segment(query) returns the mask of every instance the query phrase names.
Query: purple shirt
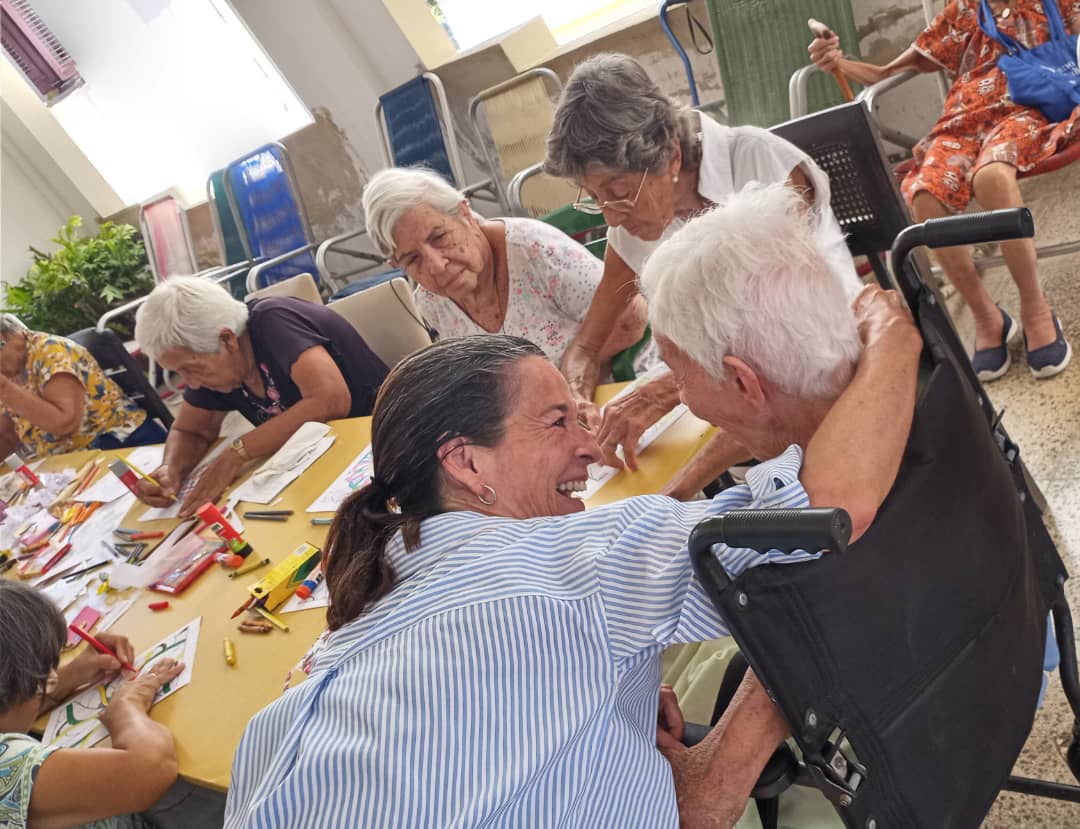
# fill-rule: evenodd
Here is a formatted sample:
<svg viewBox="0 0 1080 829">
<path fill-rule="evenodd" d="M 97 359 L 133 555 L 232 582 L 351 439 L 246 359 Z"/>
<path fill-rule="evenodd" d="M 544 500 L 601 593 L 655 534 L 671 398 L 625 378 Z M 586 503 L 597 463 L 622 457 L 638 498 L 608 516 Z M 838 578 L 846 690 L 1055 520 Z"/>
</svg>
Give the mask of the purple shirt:
<svg viewBox="0 0 1080 829">
<path fill-rule="evenodd" d="M 257 426 L 300 401 L 302 394 L 290 376 L 293 364 L 307 350 L 314 347 L 324 347 L 344 377 L 351 396 L 349 417 L 370 416 L 379 386 L 388 373 L 387 367 L 371 350 L 355 328 L 342 316 L 323 305 L 291 297 L 274 297 L 249 301 L 248 333 L 266 389 L 266 397 L 260 398 L 242 386 L 227 393 L 201 388 L 184 390 L 184 401 L 199 408 L 217 411 L 237 411 Z"/>
</svg>

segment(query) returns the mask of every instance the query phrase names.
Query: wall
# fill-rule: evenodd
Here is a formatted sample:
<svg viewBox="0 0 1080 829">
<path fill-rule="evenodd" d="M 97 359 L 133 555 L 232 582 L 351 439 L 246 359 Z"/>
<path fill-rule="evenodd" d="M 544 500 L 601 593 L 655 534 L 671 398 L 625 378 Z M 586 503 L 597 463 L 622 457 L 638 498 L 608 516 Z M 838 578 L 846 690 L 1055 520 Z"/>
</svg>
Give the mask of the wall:
<svg viewBox="0 0 1080 829">
<path fill-rule="evenodd" d="M 28 249 L 31 245 L 47 252 L 54 247 L 49 241 L 72 215 L 81 215 L 84 220 L 84 230 L 93 230 L 97 216 L 95 209 L 19 118 L 6 101 L 0 101 L 0 285 L 12 284 L 21 280 L 33 261 Z"/>
</svg>

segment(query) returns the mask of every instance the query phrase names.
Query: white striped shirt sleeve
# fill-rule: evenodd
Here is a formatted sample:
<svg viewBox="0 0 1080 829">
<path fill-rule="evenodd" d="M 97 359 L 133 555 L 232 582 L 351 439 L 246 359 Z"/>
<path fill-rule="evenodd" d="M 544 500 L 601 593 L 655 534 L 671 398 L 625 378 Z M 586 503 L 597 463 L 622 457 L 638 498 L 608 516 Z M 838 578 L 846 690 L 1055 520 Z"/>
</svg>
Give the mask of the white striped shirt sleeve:
<svg viewBox="0 0 1080 829">
<path fill-rule="evenodd" d="M 704 641 L 728 635 L 727 625 L 718 614 L 695 575 L 686 546 L 690 531 L 704 518 L 741 508 L 803 508 L 809 505 L 808 496 L 798 477 L 802 462 L 802 450 L 793 444 L 781 456 L 750 469 L 746 484 L 726 490 L 710 501 L 681 503 L 659 496 L 634 499 L 635 514 L 604 554 L 597 559 L 599 585 L 611 647 L 616 660 L 632 659 L 646 649 L 680 643 Z M 766 553 L 717 545 L 713 550 L 733 578 L 749 568 L 766 563 L 797 563 L 817 558 L 821 554 L 798 551 L 788 554 L 775 550 Z"/>
</svg>

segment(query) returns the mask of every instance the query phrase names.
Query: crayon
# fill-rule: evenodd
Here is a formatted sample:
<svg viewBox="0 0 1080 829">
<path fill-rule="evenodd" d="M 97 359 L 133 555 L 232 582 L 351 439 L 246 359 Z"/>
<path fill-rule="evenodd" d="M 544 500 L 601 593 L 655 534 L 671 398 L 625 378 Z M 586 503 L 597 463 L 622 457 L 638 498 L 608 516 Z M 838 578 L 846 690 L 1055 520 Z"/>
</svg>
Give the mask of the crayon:
<svg viewBox="0 0 1080 829">
<path fill-rule="evenodd" d="M 114 652 L 90 634 L 77 625 L 73 623 L 69 626 L 69 630 L 77 635 L 85 641 L 100 653 L 111 656 L 117 660 L 123 669 L 133 672 L 137 671 L 131 664 L 123 660 Z"/>
<path fill-rule="evenodd" d="M 228 574 L 230 579 L 235 579 L 269 564 L 270 564 L 270 558 L 262 558 L 264 559 L 249 562 Z"/>
<path fill-rule="evenodd" d="M 251 609 L 255 611 L 273 625 L 283 632 L 288 632 L 289 630 L 288 626 L 276 616 L 258 605 L 254 605 Z"/>
<path fill-rule="evenodd" d="M 230 666 L 235 666 L 236 662 L 236 657 L 235 644 L 228 638 L 224 638 L 224 654 L 226 663 Z"/>
</svg>

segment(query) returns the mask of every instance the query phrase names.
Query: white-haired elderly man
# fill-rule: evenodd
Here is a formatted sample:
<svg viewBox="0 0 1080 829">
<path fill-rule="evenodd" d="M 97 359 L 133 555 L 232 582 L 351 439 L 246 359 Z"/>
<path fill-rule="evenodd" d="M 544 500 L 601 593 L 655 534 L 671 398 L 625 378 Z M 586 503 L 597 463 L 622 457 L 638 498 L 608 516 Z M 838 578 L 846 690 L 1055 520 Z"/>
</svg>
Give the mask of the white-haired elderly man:
<svg viewBox="0 0 1080 829">
<path fill-rule="evenodd" d="M 842 501 L 832 494 L 845 490 L 855 539 L 869 527 L 895 480 L 913 419 L 917 368 L 922 341 L 900 296 L 867 286 L 851 306 L 844 288 L 834 275 L 815 235 L 813 219 L 799 195 L 781 185 L 748 188 L 687 223 L 651 255 L 641 281 L 661 354 L 673 372 L 681 398 L 695 414 L 724 429 L 762 461 L 798 448 L 804 463 L 799 477 L 812 506 L 831 506 Z M 675 738 L 681 730 L 681 717 L 667 692 L 658 741 L 674 768 L 683 816 L 721 809 L 703 750 L 683 749 Z M 841 406 L 863 411 L 865 401 L 887 392 L 894 400 L 890 415 L 870 428 L 841 436 L 826 434 L 838 420 L 824 417 Z M 844 469 L 843 481 L 814 474 L 814 459 L 831 443 L 832 470 Z M 879 385 L 865 385 L 862 365 L 873 365 Z M 741 805 L 728 803 L 730 817 L 737 818 Z M 773 708 L 765 718 L 780 716 Z M 853 502 L 850 492 L 862 493 Z"/>
<path fill-rule="evenodd" d="M 248 460 L 268 456 L 281 447 L 304 422 L 369 415 L 387 369 L 348 321 L 323 305 L 291 297 L 277 297 L 238 302 L 221 286 L 197 277 L 173 277 L 155 288 L 137 313 L 135 337 L 141 349 L 165 368 L 179 373 L 186 384 L 183 403 L 166 440 L 163 464 L 151 475 L 157 483 L 139 481 L 139 498 L 154 506 L 166 506 L 218 436 L 228 411 L 238 411 L 256 427 L 235 441 L 204 470 L 181 504 L 180 516 L 189 515 L 204 502 L 216 500 L 231 483 Z"/>
</svg>

